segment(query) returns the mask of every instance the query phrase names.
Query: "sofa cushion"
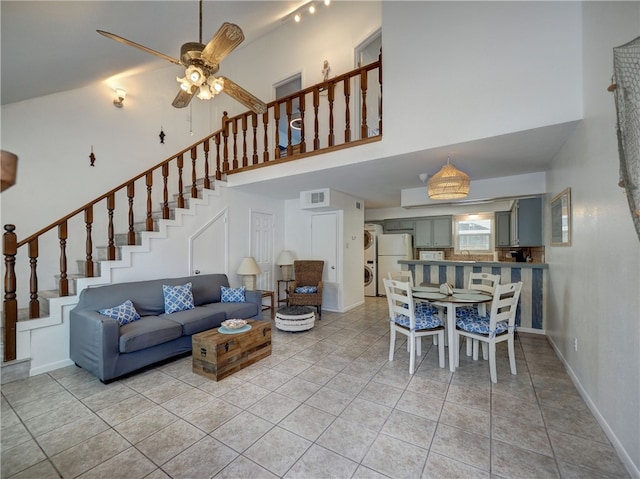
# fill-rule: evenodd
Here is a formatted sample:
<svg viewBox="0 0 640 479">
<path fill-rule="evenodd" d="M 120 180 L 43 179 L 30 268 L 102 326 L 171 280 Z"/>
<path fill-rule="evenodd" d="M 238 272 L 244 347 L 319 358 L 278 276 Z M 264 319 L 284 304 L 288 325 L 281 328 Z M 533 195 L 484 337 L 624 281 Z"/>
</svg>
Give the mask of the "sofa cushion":
<svg viewBox="0 0 640 479">
<path fill-rule="evenodd" d="M 246 319 L 258 315 L 258 305 L 255 303 L 246 302 L 244 303 L 211 303 L 203 306 L 206 308 L 220 313 L 224 313 L 225 317 L 224 319 Z"/>
<path fill-rule="evenodd" d="M 221 285 L 221 302 L 226 303 L 242 303 L 246 302 L 245 295 L 245 288 L 244 286 L 237 288 L 229 288 Z"/>
<path fill-rule="evenodd" d="M 192 335 L 206 330 L 215 328 L 220 326 L 221 322 L 226 319 L 224 313 L 200 306 L 190 310 L 181 311 L 170 314 L 160 315 L 159 317 L 173 321 L 181 325 L 183 335 Z"/>
<path fill-rule="evenodd" d="M 182 327 L 179 323 L 155 316 L 143 316 L 140 320 L 126 324 L 120 328 L 119 349 L 120 353 L 128 353 L 141 350 L 179 338 L 182 334 Z"/>
<path fill-rule="evenodd" d="M 110 308 L 100 309 L 98 312 L 103 315 L 113 319 L 117 320 L 121 327 L 129 323 L 140 319 L 140 316 L 136 310 L 131 300 L 126 300 L 125 302 L 117 306 Z"/>
<path fill-rule="evenodd" d="M 172 286 L 162 284 L 164 302 L 165 314 L 170 314 L 176 312 L 193 309 L 195 306 L 192 291 L 192 283 L 189 282 L 183 285 Z"/>
</svg>

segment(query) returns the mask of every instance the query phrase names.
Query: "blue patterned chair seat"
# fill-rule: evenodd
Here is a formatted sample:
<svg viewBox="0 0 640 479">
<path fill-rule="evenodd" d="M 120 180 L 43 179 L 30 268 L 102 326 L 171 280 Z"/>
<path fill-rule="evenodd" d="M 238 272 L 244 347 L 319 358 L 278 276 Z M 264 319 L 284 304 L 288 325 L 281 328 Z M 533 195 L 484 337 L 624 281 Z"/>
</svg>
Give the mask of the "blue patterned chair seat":
<svg viewBox="0 0 640 479">
<path fill-rule="evenodd" d="M 461 318 L 456 319 L 456 325 L 458 328 L 471 333 L 486 335 L 491 335 L 489 317 L 483 317 L 475 316 L 477 317 Z M 493 335 L 499 335 L 508 330 L 508 323 L 505 321 L 500 321 L 496 323 L 496 329 Z"/>
<path fill-rule="evenodd" d="M 416 310 L 416 321 L 415 330 L 433 329 L 442 326 L 442 322 L 439 317 L 429 314 L 418 313 Z M 395 318 L 395 323 L 410 329 L 410 320 L 408 316 L 404 315 L 400 315 Z"/>
<path fill-rule="evenodd" d="M 456 307 L 456 318 L 467 318 L 471 316 L 478 316 L 478 308 L 476 304 L 471 305 L 461 306 Z"/>
</svg>

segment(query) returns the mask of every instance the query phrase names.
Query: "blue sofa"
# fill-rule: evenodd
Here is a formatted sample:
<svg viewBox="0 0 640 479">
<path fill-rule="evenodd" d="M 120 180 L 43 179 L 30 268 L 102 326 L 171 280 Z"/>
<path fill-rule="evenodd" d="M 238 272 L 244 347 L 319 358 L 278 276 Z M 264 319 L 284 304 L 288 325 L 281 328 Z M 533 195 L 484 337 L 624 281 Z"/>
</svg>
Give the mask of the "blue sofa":
<svg viewBox="0 0 640 479">
<path fill-rule="evenodd" d="M 260 320 L 262 316 L 262 294 L 254 291 L 245 291 L 246 303 L 221 302 L 221 286 L 229 287 L 228 277 L 223 274 L 204 274 L 186 277 L 123 283 L 85 289 L 81 292 L 78 304 L 70 313 L 70 358 L 76 365 L 90 371 L 104 383 L 124 375 L 163 360 L 190 352 L 192 348 L 192 335 L 210 329 L 219 327 L 221 322 L 229 318 L 254 319 Z M 163 285 L 172 286 L 183 285 L 191 281 L 195 308 L 165 315 Z M 116 320 L 99 313 L 99 310 L 120 305 L 130 299 L 141 318 L 122 326 Z"/>
</svg>

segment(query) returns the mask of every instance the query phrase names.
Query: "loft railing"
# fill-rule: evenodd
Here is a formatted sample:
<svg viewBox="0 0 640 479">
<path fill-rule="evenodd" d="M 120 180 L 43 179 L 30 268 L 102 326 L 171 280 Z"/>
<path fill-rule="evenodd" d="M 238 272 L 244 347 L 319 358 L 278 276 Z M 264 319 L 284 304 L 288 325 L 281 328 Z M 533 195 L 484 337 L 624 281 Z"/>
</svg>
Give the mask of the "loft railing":
<svg viewBox="0 0 640 479">
<path fill-rule="evenodd" d="M 198 196 L 199 186 L 210 189 L 213 178 L 221 180 L 227 175 L 376 141 L 382 137 L 382 59 L 325 81 L 268 104 L 267 112 L 260 115 L 248 112 L 230 118 L 224 112 L 221 129 L 86 204 L 24 239 L 18 240 L 15 224 L 4 225 L 3 250 L 5 267 L 3 316 L 4 328 L 4 361 L 16 360 L 16 326 L 20 312 L 24 311 L 25 320 L 41 317 L 40 298 L 48 283 L 61 296 L 71 295 L 69 264 L 76 260 L 82 277 L 96 277 L 96 262 L 117 259 L 118 245 L 135 245 L 140 231 L 154 231 L 157 218 L 170 219 L 172 207 L 184 208 L 189 198 Z M 102 247 L 96 245 L 96 237 L 105 243 Z M 160 204 L 159 212 L 154 212 L 153 204 Z"/>
</svg>

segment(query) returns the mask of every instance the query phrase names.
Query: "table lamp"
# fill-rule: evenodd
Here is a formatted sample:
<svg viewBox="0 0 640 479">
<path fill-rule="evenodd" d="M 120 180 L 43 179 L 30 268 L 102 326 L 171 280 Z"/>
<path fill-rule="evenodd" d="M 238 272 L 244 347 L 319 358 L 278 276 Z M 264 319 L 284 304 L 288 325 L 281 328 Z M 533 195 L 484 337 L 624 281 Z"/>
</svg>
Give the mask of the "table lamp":
<svg viewBox="0 0 640 479">
<path fill-rule="evenodd" d="M 254 291 L 256 288 L 256 275 L 260 274 L 261 270 L 253 257 L 245 257 L 241 262 L 236 273 L 243 276 L 243 284 L 248 291 Z"/>
<path fill-rule="evenodd" d="M 280 266 L 282 279 L 285 281 L 289 281 L 293 279 L 292 277 L 293 275 L 292 266 L 294 262 L 294 258 L 292 252 L 287 250 L 283 250 L 280 254 L 276 262 L 276 264 Z"/>
</svg>

